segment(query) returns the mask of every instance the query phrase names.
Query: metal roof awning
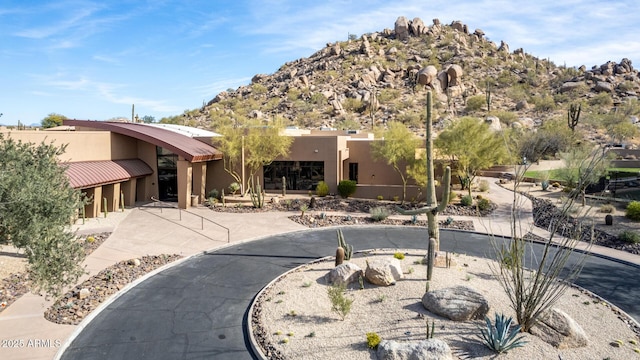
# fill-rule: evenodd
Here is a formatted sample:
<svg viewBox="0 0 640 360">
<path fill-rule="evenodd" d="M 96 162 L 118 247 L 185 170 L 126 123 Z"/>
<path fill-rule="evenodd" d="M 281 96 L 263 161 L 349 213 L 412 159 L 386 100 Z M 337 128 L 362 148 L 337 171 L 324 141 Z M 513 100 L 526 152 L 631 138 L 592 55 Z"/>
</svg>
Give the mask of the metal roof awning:
<svg viewBox="0 0 640 360">
<path fill-rule="evenodd" d="M 127 160 L 87 161 L 65 163 L 67 176 L 69 177 L 71 186 L 77 189 L 82 189 L 126 181 L 130 179 L 150 175 L 154 172 L 144 161 L 137 159 L 129 159 Z"/>
<path fill-rule="evenodd" d="M 121 122 L 95 121 L 79 120 L 64 120 L 63 124 L 69 126 L 82 127 L 109 131 L 138 139 L 166 149 L 182 157 L 186 160 L 193 163 L 198 162 L 203 162 L 211 160 L 217 160 L 222 158 L 222 153 L 218 150 L 210 145 L 183 134 L 160 127 L 148 126 L 144 124 Z"/>
</svg>

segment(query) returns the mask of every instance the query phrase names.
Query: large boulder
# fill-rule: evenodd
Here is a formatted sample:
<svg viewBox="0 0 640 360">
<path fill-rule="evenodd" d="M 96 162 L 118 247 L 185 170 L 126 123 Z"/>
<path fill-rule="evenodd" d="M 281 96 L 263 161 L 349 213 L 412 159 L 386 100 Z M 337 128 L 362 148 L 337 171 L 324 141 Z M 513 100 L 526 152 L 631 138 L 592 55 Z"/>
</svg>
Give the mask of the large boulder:
<svg viewBox="0 0 640 360">
<path fill-rule="evenodd" d="M 429 339 L 425 340 L 412 342 L 400 342 L 389 340 L 383 340 L 378 344 L 376 355 L 379 360 L 448 360 L 453 358 L 451 350 L 445 342 L 439 339 Z"/>
<path fill-rule="evenodd" d="M 429 65 L 419 70 L 417 77 L 417 82 L 422 85 L 428 86 L 432 86 L 433 81 L 436 79 L 438 72 L 435 66 L 431 65 Z"/>
<path fill-rule="evenodd" d="M 402 279 L 403 275 L 399 260 L 395 258 L 378 258 L 376 259 L 368 260 L 365 272 L 365 277 L 371 284 L 383 286 L 395 285 L 396 281 Z"/>
<path fill-rule="evenodd" d="M 543 313 L 537 324 L 531 328 L 530 332 L 540 338 L 544 341 L 560 349 L 576 348 L 583 347 L 588 345 L 588 339 L 585 332 L 579 324 L 565 313 L 557 308 L 553 308 Z"/>
<path fill-rule="evenodd" d="M 455 321 L 465 321 L 473 319 L 483 319 L 489 311 L 489 306 L 488 302 L 484 296 L 473 289 L 465 286 L 456 286 L 456 287 L 434 290 L 425 293 L 422 299 L 422 304 L 428 311 Z"/>
<path fill-rule="evenodd" d="M 395 30 L 396 38 L 399 40 L 403 41 L 408 39 L 409 35 L 409 21 L 403 16 L 399 16 L 395 23 Z"/>
<path fill-rule="evenodd" d="M 457 64 L 454 64 L 447 68 L 448 80 L 448 86 L 457 86 L 461 84 L 461 79 L 463 74 L 463 70 L 461 66 Z"/>
<path fill-rule="evenodd" d="M 420 18 L 417 17 L 413 19 L 413 20 L 410 24 L 410 32 L 415 36 L 419 36 L 427 33 L 428 28 L 426 27 L 424 23 Z"/>
<path fill-rule="evenodd" d="M 593 90 L 597 92 L 612 92 L 613 90 L 614 89 L 612 84 L 608 82 L 604 81 L 598 81 L 594 87 Z"/>
<path fill-rule="evenodd" d="M 351 283 L 357 282 L 362 275 L 363 277 L 363 271 L 358 265 L 348 262 L 339 265 L 332 269 L 325 275 L 325 279 L 329 285 L 347 285 Z"/>
<path fill-rule="evenodd" d="M 489 128 L 494 131 L 501 131 L 502 127 L 501 126 L 500 120 L 498 117 L 494 116 L 487 116 L 485 119 L 485 123 L 488 124 Z"/>
</svg>

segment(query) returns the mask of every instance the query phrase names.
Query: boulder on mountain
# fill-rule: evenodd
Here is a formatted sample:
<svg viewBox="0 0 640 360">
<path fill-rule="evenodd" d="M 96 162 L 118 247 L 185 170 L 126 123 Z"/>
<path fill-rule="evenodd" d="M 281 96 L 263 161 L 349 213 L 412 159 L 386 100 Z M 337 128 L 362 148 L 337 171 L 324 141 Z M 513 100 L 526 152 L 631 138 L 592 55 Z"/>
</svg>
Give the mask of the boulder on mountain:
<svg viewBox="0 0 640 360">
<path fill-rule="evenodd" d="M 415 36 L 419 36 L 427 33 L 427 28 L 424 23 L 420 18 L 416 17 L 411 22 L 409 27 L 410 31 L 410 33 L 414 35 Z"/>
<path fill-rule="evenodd" d="M 395 23 L 395 30 L 396 38 L 399 40 L 403 41 L 408 39 L 409 35 L 409 24 L 408 19 L 403 16 L 399 16 Z"/>
</svg>

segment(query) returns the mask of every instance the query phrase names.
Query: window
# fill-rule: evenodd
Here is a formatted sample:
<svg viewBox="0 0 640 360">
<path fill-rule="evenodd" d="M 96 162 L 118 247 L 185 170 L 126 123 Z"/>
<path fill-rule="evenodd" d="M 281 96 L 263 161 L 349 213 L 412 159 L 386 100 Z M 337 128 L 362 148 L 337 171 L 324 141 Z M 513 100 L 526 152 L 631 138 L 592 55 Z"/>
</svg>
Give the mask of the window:
<svg viewBox="0 0 640 360">
<path fill-rule="evenodd" d="M 349 180 L 354 181 L 357 183 L 358 181 L 358 163 L 349 163 Z"/>
<path fill-rule="evenodd" d="M 286 188 L 290 190 L 315 190 L 318 182 L 324 180 L 324 162 L 318 161 L 274 161 L 273 163 L 264 167 L 264 189 L 282 189 L 282 178 L 284 175 L 286 182 Z"/>
</svg>

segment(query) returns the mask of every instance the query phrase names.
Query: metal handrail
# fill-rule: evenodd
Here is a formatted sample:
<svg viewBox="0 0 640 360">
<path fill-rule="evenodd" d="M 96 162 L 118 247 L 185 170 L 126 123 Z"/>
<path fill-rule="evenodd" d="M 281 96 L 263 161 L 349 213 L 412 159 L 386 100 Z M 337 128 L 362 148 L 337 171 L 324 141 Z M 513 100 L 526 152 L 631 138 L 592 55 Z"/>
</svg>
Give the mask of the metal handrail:
<svg viewBox="0 0 640 360">
<path fill-rule="evenodd" d="M 227 242 L 230 243 L 230 229 L 227 227 L 217 222 L 210 219 L 204 217 L 198 214 L 185 210 L 183 210 L 187 213 L 195 216 L 200 218 L 201 220 L 201 230 L 204 230 L 204 220 L 205 220 L 226 230 L 227 234 Z M 158 203 L 162 204 L 166 203 L 162 201 L 157 199 L 155 199 L 152 195 L 151 199 L 153 202 L 155 208 Z M 182 218 L 182 209 L 178 208 L 179 212 L 179 219 L 181 222 Z M 163 206 L 160 206 L 160 210 L 162 214 L 162 210 Z M 173 208 L 173 206 L 167 206 L 165 207 L 169 207 Z"/>
</svg>

